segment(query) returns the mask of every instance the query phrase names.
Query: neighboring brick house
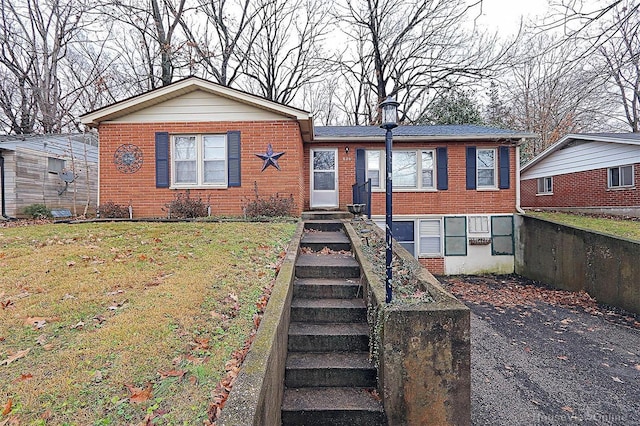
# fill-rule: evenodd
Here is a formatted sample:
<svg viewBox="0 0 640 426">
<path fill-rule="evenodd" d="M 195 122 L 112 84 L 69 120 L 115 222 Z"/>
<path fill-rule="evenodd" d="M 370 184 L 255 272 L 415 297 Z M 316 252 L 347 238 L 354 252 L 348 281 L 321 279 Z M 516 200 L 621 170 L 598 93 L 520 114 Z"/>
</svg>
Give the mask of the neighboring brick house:
<svg viewBox="0 0 640 426">
<path fill-rule="evenodd" d="M 305 210 L 344 210 L 352 201 L 352 184 L 372 179 L 372 219 L 377 222 L 384 221 L 384 130 L 374 126 L 342 127 L 314 127 L 309 113 L 203 80 L 192 77 L 82 116 L 82 123 L 98 128 L 100 137 L 100 202 L 131 203 L 135 217 L 154 217 L 167 215 L 161 208 L 178 193 L 189 188 L 191 195 L 209 199 L 213 214 L 241 215 L 246 202 L 254 197 L 256 188 L 261 196 L 279 195 L 293 197 L 296 207 L 293 214 L 299 215 Z M 514 214 L 518 209 L 518 146 L 522 139 L 534 135 L 478 126 L 400 126 L 394 130 L 394 236 L 435 273 L 514 272 Z M 275 153 L 285 153 L 277 159 L 280 170 L 270 166 L 263 170 L 264 161 L 255 154 L 265 154 L 269 144 Z M 116 155 L 124 149 L 127 155 Z"/>
<path fill-rule="evenodd" d="M 521 168 L 521 179 L 522 207 L 536 209 L 566 209 L 578 211 L 618 213 L 640 215 L 640 190 L 636 187 L 640 179 L 640 133 L 598 133 L 596 134 L 569 134 Z"/>
</svg>

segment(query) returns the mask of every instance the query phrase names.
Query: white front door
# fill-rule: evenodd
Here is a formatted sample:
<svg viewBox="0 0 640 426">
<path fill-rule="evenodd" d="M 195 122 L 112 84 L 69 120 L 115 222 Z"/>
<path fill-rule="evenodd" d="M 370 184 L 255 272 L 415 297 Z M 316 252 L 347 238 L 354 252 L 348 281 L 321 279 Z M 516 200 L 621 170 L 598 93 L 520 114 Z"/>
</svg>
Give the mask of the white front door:
<svg viewBox="0 0 640 426">
<path fill-rule="evenodd" d="M 337 149 L 329 148 L 327 149 L 315 149 L 311 150 L 311 187 L 310 208 L 338 208 L 338 182 Z"/>
</svg>

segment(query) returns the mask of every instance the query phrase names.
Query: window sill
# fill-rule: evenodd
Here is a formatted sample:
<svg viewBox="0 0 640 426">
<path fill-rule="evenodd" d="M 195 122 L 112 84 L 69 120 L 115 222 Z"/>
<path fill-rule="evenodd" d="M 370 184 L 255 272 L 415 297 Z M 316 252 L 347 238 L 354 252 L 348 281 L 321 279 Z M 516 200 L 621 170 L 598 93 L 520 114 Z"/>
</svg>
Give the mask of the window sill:
<svg viewBox="0 0 640 426">
<path fill-rule="evenodd" d="M 636 190 L 636 186 L 634 185 L 632 186 L 627 186 L 613 187 L 609 187 L 608 186 L 607 191 L 619 191 L 632 190 Z"/>
<path fill-rule="evenodd" d="M 536 196 L 550 196 L 554 195 L 553 192 L 549 192 L 545 193 L 536 193 Z"/>
<path fill-rule="evenodd" d="M 496 187 L 478 187 L 477 186 L 476 191 L 483 192 L 500 191 L 500 189 Z"/>
<path fill-rule="evenodd" d="M 421 254 L 417 257 L 420 259 L 433 259 L 444 258 L 444 255 L 442 254 Z"/>
<path fill-rule="evenodd" d="M 417 189 L 415 188 L 393 188 L 393 193 L 410 193 L 431 192 L 438 192 L 438 190 L 434 188 Z M 372 193 L 386 193 L 385 189 L 372 189 Z"/>
<path fill-rule="evenodd" d="M 193 190 L 202 189 L 228 189 L 228 185 L 198 185 L 192 184 L 194 185 L 173 185 L 168 189 L 177 190 L 186 190 L 195 189 Z"/>
</svg>

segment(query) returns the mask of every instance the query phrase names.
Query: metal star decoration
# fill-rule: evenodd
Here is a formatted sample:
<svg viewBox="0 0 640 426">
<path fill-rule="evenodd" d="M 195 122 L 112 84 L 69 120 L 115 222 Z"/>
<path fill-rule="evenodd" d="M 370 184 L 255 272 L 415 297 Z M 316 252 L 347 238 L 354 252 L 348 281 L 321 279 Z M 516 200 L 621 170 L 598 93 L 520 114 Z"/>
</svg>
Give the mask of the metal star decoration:
<svg viewBox="0 0 640 426">
<path fill-rule="evenodd" d="M 280 168 L 277 161 L 281 156 L 285 154 L 285 152 L 275 153 L 273 151 L 272 145 L 268 143 L 267 149 L 265 154 L 254 154 L 258 157 L 264 160 L 263 166 L 261 171 L 264 171 L 267 167 L 272 166 L 279 170 Z"/>
</svg>

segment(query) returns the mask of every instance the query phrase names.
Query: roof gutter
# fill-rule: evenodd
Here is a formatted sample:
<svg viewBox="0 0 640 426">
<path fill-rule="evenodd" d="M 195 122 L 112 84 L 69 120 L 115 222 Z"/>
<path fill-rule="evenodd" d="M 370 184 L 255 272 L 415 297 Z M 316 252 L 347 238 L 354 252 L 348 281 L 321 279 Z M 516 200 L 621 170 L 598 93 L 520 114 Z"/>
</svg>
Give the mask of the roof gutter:
<svg viewBox="0 0 640 426">
<path fill-rule="evenodd" d="M 520 173 L 520 145 L 525 141 L 522 139 L 521 143 L 517 143 L 515 147 L 515 176 L 516 180 L 515 184 L 516 198 L 515 208 L 517 212 L 521 214 L 525 214 L 525 211 L 521 207 L 521 196 Z"/>
<path fill-rule="evenodd" d="M 394 142 L 418 142 L 422 141 L 427 142 L 438 141 L 436 142 L 451 141 L 511 141 L 517 144 L 521 144 L 524 139 L 532 138 L 536 136 L 529 134 L 515 134 L 501 135 L 497 134 L 489 135 L 473 135 L 467 134 L 465 135 L 439 135 L 417 136 L 393 136 Z M 354 143 L 377 142 L 384 143 L 385 139 L 383 134 L 379 136 L 353 137 L 347 136 L 335 136 L 329 137 L 317 136 L 313 138 L 312 142 L 350 142 Z"/>
</svg>

